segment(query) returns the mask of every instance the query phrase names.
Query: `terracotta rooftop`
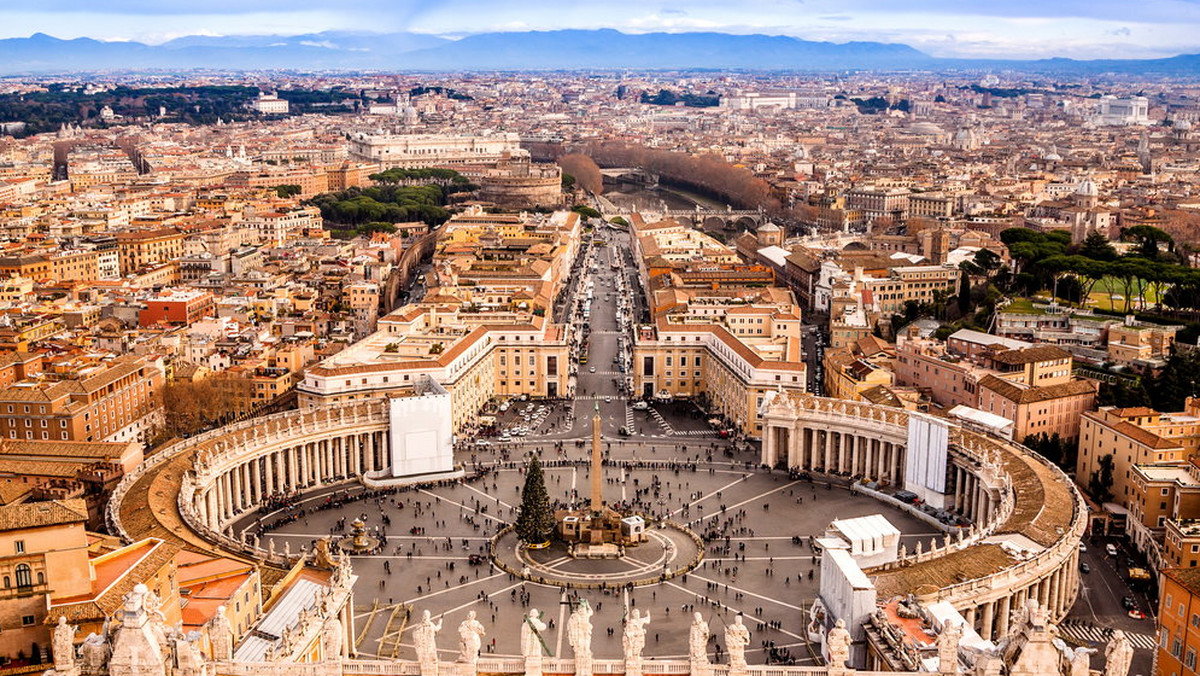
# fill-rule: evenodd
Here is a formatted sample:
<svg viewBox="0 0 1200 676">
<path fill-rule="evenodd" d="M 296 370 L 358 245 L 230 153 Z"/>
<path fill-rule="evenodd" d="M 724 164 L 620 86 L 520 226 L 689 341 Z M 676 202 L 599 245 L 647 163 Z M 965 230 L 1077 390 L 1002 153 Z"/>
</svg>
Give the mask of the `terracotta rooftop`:
<svg viewBox="0 0 1200 676">
<path fill-rule="evenodd" d="M 87 511 L 86 502 L 82 499 L 74 498 L 70 499 L 11 505 L 0 507 L 0 531 L 8 531 L 87 522 Z"/>
</svg>

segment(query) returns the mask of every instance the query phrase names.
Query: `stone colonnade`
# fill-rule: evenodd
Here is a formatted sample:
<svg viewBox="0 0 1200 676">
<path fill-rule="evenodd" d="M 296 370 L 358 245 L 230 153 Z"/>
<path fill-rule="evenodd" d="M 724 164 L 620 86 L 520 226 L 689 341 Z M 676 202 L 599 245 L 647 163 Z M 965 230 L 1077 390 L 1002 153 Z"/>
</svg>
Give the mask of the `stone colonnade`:
<svg viewBox="0 0 1200 676">
<path fill-rule="evenodd" d="M 788 397 L 782 394 L 766 407 L 761 462 L 771 467 L 786 466 L 789 470 L 831 473 L 903 487 L 907 438 L 908 413 L 895 408 L 815 397 Z M 985 578 L 967 580 L 939 592 L 934 600 L 948 600 L 983 637 L 998 639 L 1006 635 L 1027 600 L 1037 600 L 1055 622 L 1064 617 L 1077 598 L 1079 583 L 1077 544 L 1086 524 L 1078 494 L 1062 472 L 1037 459 L 1056 475 L 1075 502 L 1070 528 L 1045 549 L 1032 551 L 1033 556 Z M 971 539 L 977 542 L 997 533 L 1021 533 L 1022 524 L 1008 523 L 1001 507 L 1004 479 L 1000 457 L 1004 454 L 1032 455 L 1030 451 L 1007 440 L 983 436 L 961 429 L 952 432 L 946 484 L 946 509 L 972 521 Z M 1031 499 L 1018 493 L 1014 500 Z"/>
<path fill-rule="evenodd" d="M 325 424 L 307 425 L 297 422 L 263 430 L 261 435 L 253 435 L 236 453 L 229 449 L 214 455 L 209 466 L 198 469 L 196 491 L 194 495 L 194 512 L 209 529 L 219 533 L 231 522 L 272 498 L 307 490 L 367 474 L 376 473 L 390 466 L 386 417 L 376 419 L 328 418 Z"/>
<path fill-rule="evenodd" d="M 1039 577 L 1031 576 L 1032 581 L 1017 589 L 1003 589 L 1000 597 L 962 608 L 956 603 L 968 624 L 974 627 L 982 637 L 998 640 L 1008 635 L 1010 629 L 1015 629 L 1018 622 L 1017 615 L 1029 600 L 1035 600 L 1046 610 L 1053 621 L 1061 620 L 1067 614 L 1077 597 L 1079 588 L 1078 555 L 1077 550 L 1063 565 L 1055 566 L 1047 573 Z"/>
<path fill-rule="evenodd" d="M 903 441 L 883 435 L 877 430 L 872 432 L 864 429 L 841 430 L 824 426 L 802 424 L 794 427 L 769 425 L 763 441 L 763 464 L 773 467 L 779 465 L 786 457 L 786 467 L 792 469 L 849 475 L 892 484 L 900 483 L 903 477 Z"/>
</svg>

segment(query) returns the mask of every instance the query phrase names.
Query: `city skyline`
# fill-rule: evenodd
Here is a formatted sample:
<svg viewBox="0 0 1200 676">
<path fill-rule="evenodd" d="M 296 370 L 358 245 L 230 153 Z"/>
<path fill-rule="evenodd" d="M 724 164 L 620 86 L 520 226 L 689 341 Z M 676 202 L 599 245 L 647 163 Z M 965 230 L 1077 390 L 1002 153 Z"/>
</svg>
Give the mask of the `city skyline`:
<svg viewBox="0 0 1200 676">
<path fill-rule="evenodd" d="M 636 3 L 625 0 L 564 8 L 541 0 L 532 2 L 456 0 L 441 2 L 417 0 L 389 3 L 378 0 L 352 0 L 334 5 L 321 0 L 282 3 L 275 0 L 213 0 L 200 12 L 191 3 L 127 0 L 105 3 L 103 10 L 75 0 L 57 0 L 33 9 L 10 11 L 0 37 L 23 37 L 40 32 L 63 38 L 87 37 L 111 41 L 135 41 L 155 44 L 187 36 L 300 35 L 333 31 L 421 33 L 453 38 L 477 33 L 584 28 L 614 28 L 628 33 L 709 31 L 736 34 L 769 34 L 833 42 L 868 41 L 904 43 L 938 58 L 1149 58 L 1200 52 L 1194 37 L 1200 27 L 1200 3 L 1189 0 L 1152 0 L 1134 5 L 1121 2 L 1063 2 L 955 3 L 939 0 L 894 2 L 810 0 L 754 0 L 732 4 L 707 1 Z M 317 42 L 312 46 L 336 49 L 337 44 Z"/>
</svg>

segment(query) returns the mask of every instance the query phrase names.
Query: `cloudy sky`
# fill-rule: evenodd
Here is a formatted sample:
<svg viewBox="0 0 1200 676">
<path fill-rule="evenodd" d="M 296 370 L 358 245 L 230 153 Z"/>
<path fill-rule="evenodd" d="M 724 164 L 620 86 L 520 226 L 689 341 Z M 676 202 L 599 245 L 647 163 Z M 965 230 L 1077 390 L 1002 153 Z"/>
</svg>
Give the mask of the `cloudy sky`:
<svg viewBox="0 0 1200 676">
<path fill-rule="evenodd" d="M 387 32 L 408 31 L 455 36 L 488 31 L 610 27 L 629 32 L 674 31 L 711 31 L 778 34 L 840 42 L 855 40 L 902 42 L 937 56 L 1036 58 L 1056 55 L 1079 58 L 1145 57 L 1200 52 L 1200 0 L 595 0 L 581 3 L 557 0 L 0 0 L 5 21 L 0 25 L 0 37 L 21 37 L 38 31 L 65 38 L 85 36 L 110 40 L 137 40 L 154 43 L 185 35 L 277 34 L 287 35 L 334 30 Z"/>
</svg>

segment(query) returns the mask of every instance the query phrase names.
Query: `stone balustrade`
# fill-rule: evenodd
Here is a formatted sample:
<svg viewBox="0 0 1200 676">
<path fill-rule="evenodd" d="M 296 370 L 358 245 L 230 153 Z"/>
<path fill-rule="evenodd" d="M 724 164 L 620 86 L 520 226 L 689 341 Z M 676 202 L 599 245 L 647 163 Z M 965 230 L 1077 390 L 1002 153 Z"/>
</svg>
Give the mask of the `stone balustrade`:
<svg viewBox="0 0 1200 676">
<path fill-rule="evenodd" d="M 409 660 L 371 660 L 348 659 L 306 663 L 278 662 L 213 662 L 211 672 L 213 676 L 420 676 L 422 670 L 417 662 Z M 526 674 L 524 660 L 520 658 L 492 658 L 481 655 L 473 672 L 461 662 L 440 662 L 437 673 L 443 676 L 474 676 L 478 674 L 515 675 Z M 894 672 L 861 671 L 820 667 L 765 665 L 748 665 L 743 673 L 747 676 L 885 676 Z M 647 657 L 642 664 L 642 673 L 649 675 L 687 675 L 692 673 L 692 666 L 687 660 L 657 660 Z M 574 674 L 576 670 L 575 661 L 571 659 L 545 657 L 542 661 L 542 674 Z M 623 660 L 594 660 L 592 673 L 599 675 L 625 674 L 626 666 Z M 710 676 L 730 676 L 729 665 L 714 664 L 707 669 Z"/>
</svg>

